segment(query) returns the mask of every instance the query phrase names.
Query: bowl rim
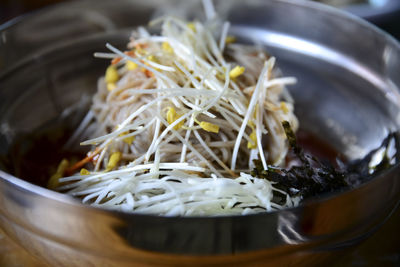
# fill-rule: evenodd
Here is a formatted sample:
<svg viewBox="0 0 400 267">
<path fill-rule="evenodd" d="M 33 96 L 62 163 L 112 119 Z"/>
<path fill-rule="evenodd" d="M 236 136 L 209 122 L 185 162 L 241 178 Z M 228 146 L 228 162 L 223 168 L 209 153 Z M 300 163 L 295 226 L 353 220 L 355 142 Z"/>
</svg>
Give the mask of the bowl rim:
<svg viewBox="0 0 400 267">
<path fill-rule="evenodd" d="M 4 171 L 0 169 L 0 179 L 15 185 L 21 189 L 28 191 L 36 195 L 66 204 L 82 208 L 88 208 L 100 213 L 117 214 L 125 216 L 138 216 L 153 217 L 174 218 L 178 217 L 185 220 L 214 218 L 216 219 L 223 218 L 245 217 L 242 215 L 219 215 L 210 217 L 208 216 L 168 216 L 130 212 L 102 208 L 88 205 L 71 196 L 61 193 L 33 184 Z M 353 22 L 365 27 L 369 28 L 377 34 L 382 36 L 395 47 L 400 52 L 400 42 L 386 32 L 375 25 L 361 18 L 356 15 L 321 3 L 304 0 L 270 0 L 279 3 L 285 3 L 290 5 L 299 6 L 321 12 L 327 13 L 336 17 L 349 19 Z M 291 211 L 312 204 L 317 204 L 332 199 L 338 198 L 347 193 L 362 189 L 372 183 L 381 176 L 389 175 L 397 169 L 400 169 L 400 162 L 396 162 L 395 164 L 380 172 L 379 175 L 372 175 L 371 178 L 354 188 L 346 188 L 339 192 L 333 192 L 320 195 L 303 201 L 297 206 L 284 209 L 245 215 L 246 216 L 256 216 L 284 211 Z M 11 27 L 20 23 L 24 23 L 25 20 L 42 14 L 51 10 L 84 2 L 88 3 L 97 1 L 91 0 L 85 0 L 81 2 L 77 1 L 58 3 L 17 17 L 0 25 L 0 34 Z M 53 49 L 44 49 L 38 54 L 33 53 L 18 61 L 4 70 L 0 70 L 0 81 L 9 74 L 23 67 L 31 62 L 40 55 L 48 53 Z M 98 34 L 94 34 L 85 38 L 95 38 Z M 257 1 L 257 3 L 262 5 L 263 1 Z M 116 31 L 102 33 L 112 34 Z M 127 29 L 117 29 L 117 31 L 125 30 Z M 56 46 L 54 49 L 60 48 Z"/>
</svg>

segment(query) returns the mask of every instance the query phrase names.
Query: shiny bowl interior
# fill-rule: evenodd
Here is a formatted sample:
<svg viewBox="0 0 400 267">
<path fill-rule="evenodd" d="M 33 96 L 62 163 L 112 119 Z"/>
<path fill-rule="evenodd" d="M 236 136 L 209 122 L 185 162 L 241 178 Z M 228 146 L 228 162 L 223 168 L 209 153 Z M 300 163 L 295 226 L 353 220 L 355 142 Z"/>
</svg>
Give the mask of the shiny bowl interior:
<svg viewBox="0 0 400 267">
<path fill-rule="evenodd" d="M 108 62 L 93 58 L 93 52 L 105 51 L 105 42 L 124 48 L 132 27 L 146 23 L 153 17 L 166 12 L 185 13 L 191 18 L 199 16 L 200 4 L 186 3 L 177 8 L 178 1 L 149 1 L 145 3 L 135 3 L 131 1 L 102 2 L 93 6 L 93 1 L 81 1 L 59 5 L 21 19 L 2 28 L 0 88 L 0 226 L 15 240 L 32 252 L 51 264 L 70 266 L 86 264 L 123 266 L 133 261 L 143 264 L 164 264 L 185 263 L 217 264 L 258 262 L 268 258 L 271 263 L 284 261 L 292 264 L 306 258 L 315 263 L 317 255 L 333 255 L 367 237 L 385 221 L 398 204 L 400 191 L 399 163 L 358 188 L 337 194 L 324 196 L 306 202 L 297 208 L 258 215 L 203 218 L 158 217 L 101 210 L 82 205 L 78 201 L 19 179 L 17 159 L 24 147 L 15 148 L 15 141 L 22 137 L 55 125 L 63 125 L 67 130 L 75 125 L 83 115 L 77 103 L 89 103 L 90 96 L 95 92 L 97 78 L 102 75 Z M 263 46 L 277 58 L 277 64 L 285 75 L 298 77 L 298 83 L 289 88 L 296 102 L 295 110 L 303 129 L 321 137 L 338 151 L 350 159 L 359 158 L 378 146 L 388 133 L 398 131 L 400 123 L 400 75 L 400 46 L 394 39 L 364 21 L 319 4 L 290 0 L 227 2 L 217 1 L 218 10 L 232 23 L 231 31 L 242 42 L 254 42 Z"/>
</svg>

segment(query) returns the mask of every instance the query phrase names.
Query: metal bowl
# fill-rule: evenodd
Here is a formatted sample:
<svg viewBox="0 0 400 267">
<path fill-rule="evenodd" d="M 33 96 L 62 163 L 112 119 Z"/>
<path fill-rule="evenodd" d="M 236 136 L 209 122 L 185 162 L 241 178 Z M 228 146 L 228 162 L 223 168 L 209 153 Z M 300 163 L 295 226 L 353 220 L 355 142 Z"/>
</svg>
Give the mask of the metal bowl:
<svg viewBox="0 0 400 267">
<path fill-rule="evenodd" d="M 351 4 L 342 8 L 347 11 L 352 13 L 374 23 L 381 23 L 386 22 L 397 17 L 400 11 L 400 2 L 396 0 L 369 0 L 368 3 Z"/>
<path fill-rule="evenodd" d="M 399 202 L 400 190 L 400 168 L 399 163 L 355 189 L 312 199 L 295 208 L 275 212 L 244 216 L 214 217 L 166 217 L 132 214 L 103 210 L 80 204 L 78 200 L 32 184 L 17 177 L 18 170 L 10 152 L 19 136 L 32 133 L 56 122 L 65 110 L 96 90 L 96 80 L 103 72 L 107 62 L 93 58 L 93 52 L 104 51 L 104 44 L 108 42 L 121 47 L 125 46 L 130 27 L 147 23 L 162 4 L 171 12 L 186 9 L 189 15 L 200 13 L 200 4 L 172 1 L 133 2 L 129 1 L 80 1 L 55 6 L 26 17 L 3 27 L 0 33 L 2 48 L 0 58 L 4 65 L 0 79 L 0 225 L 9 236 L 32 253 L 54 266 L 108 266 L 149 265 L 247 265 L 252 264 L 275 265 L 315 265 L 329 259 L 330 263 L 376 231 L 392 213 Z M 398 131 L 400 123 L 400 97 L 399 92 L 400 46 L 394 39 L 364 21 L 323 5 L 293 0 L 254 1 L 218 1 L 217 8 L 233 23 L 232 32 L 243 42 L 256 41 L 277 57 L 277 64 L 284 74 L 296 76 L 300 82 L 290 89 L 296 101 L 296 111 L 303 128 L 321 137 L 349 158 L 358 158 L 379 145 L 388 132 Z"/>
</svg>

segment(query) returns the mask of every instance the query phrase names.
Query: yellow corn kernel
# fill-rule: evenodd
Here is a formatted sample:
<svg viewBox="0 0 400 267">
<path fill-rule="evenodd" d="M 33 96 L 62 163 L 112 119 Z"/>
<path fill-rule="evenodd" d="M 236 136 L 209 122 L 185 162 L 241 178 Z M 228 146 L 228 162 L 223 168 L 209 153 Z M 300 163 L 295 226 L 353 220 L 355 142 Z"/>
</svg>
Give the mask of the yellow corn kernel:
<svg viewBox="0 0 400 267">
<path fill-rule="evenodd" d="M 249 119 L 248 124 L 250 127 L 250 128 L 254 130 L 255 129 L 255 125 L 253 121 L 251 119 L 250 121 Z"/>
<path fill-rule="evenodd" d="M 67 169 L 69 165 L 69 161 L 67 159 L 63 159 L 59 164 L 56 171 L 50 178 L 48 182 L 47 187 L 50 189 L 54 189 L 58 187 L 59 183 L 59 179 L 63 177 L 64 175 L 65 170 Z"/>
<path fill-rule="evenodd" d="M 135 139 L 135 136 L 130 136 L 125 138 L 124 137 L 123 142 L 124 142 L 128 144 L 129 145 L 131 145 Z M 127 132 L 123 132 L 125 133 L 122 133 L 118 136 L 124 136 L 128 134 Z"/>
<path fill-rule="evenodd" d="M 167 121 L 170 125 L 171 124 L 175 121 L 176 112 L 174 108 L 173 107 L 169 107 L 167 114 Z"/>
<path fill-rule="evenodd" d="M 236 41 L 236 37 L 234 36 L 227 36 L 225 40 L 225 42 L 226 44 L 233 43 Z"/>
<path fill-rule="evenodd" d="M 147 60 L 151 61 L 155 63 L 159 63 L 159 59 L 157 57 L 153 55 L 149 55 L 148 57 L 147 55 Z M 161 71 L 162 70 L 153 66 L 152 67 L 157 71 Z M 146 63 L 145 64 L 149 66 L 151 64 Z"/>
<path fill-rule="evenodd" d="M 225 81 L 225 77 L 226 69 L 225 67 L 222 67 L 222 70 L 217 72 L 216 75 L 217 78 L 221 80 Z"/>
<path fill-rule="evenodd" d="M 289 110 L 285 102 L 283 101 L 281 101 L 280 104 L 280 106 L 282 110 L 284 113 L 284 114 L 288 114 L 289 112 Z"/>
<path fill-rule="evenodd" d="M 208 122 L 203 121 L 199 124 L 201 128 L 209 132 L 218 133 L 219 131 L 219 126 Z"/>
<path fill-rule="evenodd" d="M 135 136 L 129 136 L 131 137 L 127 137 L 122 140 L 129 145 L 131 145 L 135 139 Z"/>
<path fill-rule="evenodd" d="M 167 52 L 169 53 L 173 53 L 173 49 L 168 42 L 163 42 L 162 45 L 162 49 Z"/>
<path fill-rule="evenodd" d="M 80 175 L 89 175 L 90 173 L 87 169 L 83 168 L 80 170 Z"/>
<path fill-rule="evenodd" d="M 137 68 L 138 66 L 135 62 L 128 60 L 125 65 L 126 69 L 131 70 L 133 70 Z"/>
<path fill-rule="evenodd" d="M 248 149 L 253 149 L 257 148 L 257 136 L 255 130 L 253 130 L 249 137 L 250 137 L 251 141 L 248 141 L 247 146 Z"/>
<path fill-rule="evenodd" d="M 119 79 L 119 75 L 116 67 L 114 66 L 109 66 L 106 71 L 105 75 L 105 79 L 107 83 L 114 83 L 118 81 Z"/>
<path fill-rule="evenodd" d="M 181 117 L 181 116 L 178 115 L 173 107 L 169 107 L 167 114 L 167 121 L 170 125 L 171 124 L 175 121 Z M 183 120 L 173 127 L 173 129 L 177 130 L 181 128 L 183 126 L 184 122 Z"/>
<path fill-rule="evenodd" d="M 139 47 L 135 49 L 135 54 L 139 56 L 145 55 L 148 54 L 147 50 L 140 47 Z"/>
<path fill-rule="evenodd" d="M 217 78 L 224 81 L 225 79 L 225 75 L 222 73 L 218 72 L 216 75 Z"/>
<path fill-rule="evenodd" d="M 114 83 L 107 83 L 107 90 L 110 91 L 114 90 L 116 88 L 116 84 Z"/>
<path fill-rule="evenodd" d="M 229 73 L 230 78 L 232 79 L 236 78 L 242 74 L 244 73 L 245 69 L 245 67 L 241 66 L 236 66 L 236 67 L 232 69 Z"/>
<path fill-rule="evenodd" d="M 109 171 L 116 167 L 118 163 L 121 159 L 122 157 L 122 153 L 120 152 L 116 152 L 112 153 L 109 160 L 107 164 L 106 171 Z"/>
<path fill-rule="evenodd" d="M 153 55 L 150 55 L 146 58 L 150 61 L 152 61 L 158 63 L 158 61 L 157 57 Z"/>
<path fill-rule="evenodd" d="M 255 106 L 253 113 L 253 118 L 256 119 L 257 117 L 257 111 L 259 107 L 258 102 Z"/>
<path fill-rule="evenodd" d="M 192 30 L 194 32 L 196 32 L 196 28 L 194 23 L 192 22 L 187 24 L 188 28 Z"/>
</svg>

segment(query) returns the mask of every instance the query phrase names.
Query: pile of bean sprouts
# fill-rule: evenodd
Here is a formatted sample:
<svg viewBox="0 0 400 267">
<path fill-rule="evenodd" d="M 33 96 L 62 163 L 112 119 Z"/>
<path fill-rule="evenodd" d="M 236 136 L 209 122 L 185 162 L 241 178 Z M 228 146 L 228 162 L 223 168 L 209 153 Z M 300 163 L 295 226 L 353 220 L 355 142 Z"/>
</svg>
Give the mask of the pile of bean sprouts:
<svg viewBox="0 0 400 267">
<path fill-rule="evenodd" d="M 297 205 L 299 198 L 291 198 L 287 193 L 274 188 L 273 182 L 251 176 L 250 172 L 254 166 L 253 160 L 257 159 L 261 161 L 265 169 L 275 166 L 284 166 L 288 145 L 281 121 L 289 121 L 293 129 L 297 129 L 298 123 L 293 111 L 293 102 L 285 86 L 296 82 L 294 77 L 278 77 L 274 58 L 268 55 L 258 47 L 234 43 L 234 37 L 228 35 L 229 22 L 219 22 L 212 10 L 208 12 L 206 22 L 193 21 L 189 22 L 173 17 L 166 17 L 153 21 L 151 25 L 161 25 L 161 35 L 153 35 L 141 26 L 132 34 L 127 51 L 122 51 L 107 43 L 108 53 L 96 53 L 95 56 L 113 60 L 105 75 L 98 80 L 98 92 L 94 95 L 91 109 L 72 138 L 91 135 L 89 139 L 80 144 L 93 146 L 88 154 L 86 168 L 78 169 L 69 175 L 58 179 L 57 190 L 82 199 L 84 203 L 123 211 L 171 216 L 189 216 L 245 214 L 269 211 Z M 278 192 L 286 198 L 284 205 L 279 205 L 275 199 Z"/>
</svg>

